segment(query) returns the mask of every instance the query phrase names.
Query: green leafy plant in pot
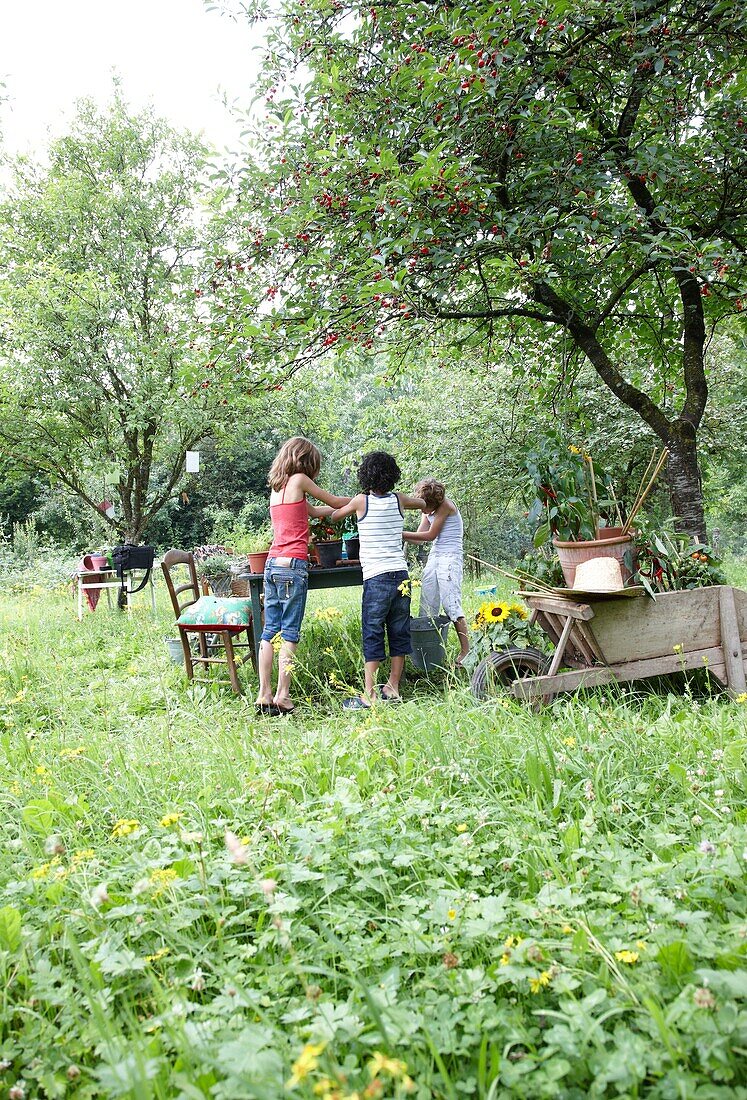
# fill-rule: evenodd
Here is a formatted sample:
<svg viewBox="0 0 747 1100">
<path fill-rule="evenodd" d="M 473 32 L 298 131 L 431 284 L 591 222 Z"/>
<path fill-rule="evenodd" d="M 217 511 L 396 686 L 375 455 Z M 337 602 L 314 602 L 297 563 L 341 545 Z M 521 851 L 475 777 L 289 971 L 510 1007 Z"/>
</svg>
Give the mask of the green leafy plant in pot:
<svg viewBox="0 0 747 1100">
<path fill-rule="evenodd" d="M 526 457 L 527 490 L 532 497 L 527 520 L 534 529 L 533 545 L 540 548 L 550 539 L 561 564 L 566 584 L 573 588 L 577 564 L 595 557 L 612 557 L 620 561 L 624 581 L 630 576 L 630 555 L 634 535 L 624 530 L 609 476 L 599 468 L 595 469 L 592 459 L 574 444 L 566 445 L 557 433 L 548 433 Z M 617 526 L 612 526 L 610 521 L 616 513 L 619 521 Z"/>
<path fill-rule="evenodd" d="M 245 539 L 243 548 L 248 558 L 250 571 L 254 574 L 263 573 L 269 550 L 273 540 L 273 531 L 270 524 L 266 524 L 256 530 L 248 533 Z"/>
<path fill-rule="evenodd" d="M 232 567 L 236 564 L 236 556 L 223 552 L 211 554 L 196 563 L 196 571 L 198 578 L 207 580 L 214 594 L 220 596 L 227 596 L 231 594 Z"/>
<path fill-rule="evenodd" d="M 342 555 L 342 537 L 346 527 L 346 520 L 332 521 L 326 517 L 318 517 L 310 521 L 310 532 L 321 566 L 327 568 L 334 567 Z"/>
</svg>

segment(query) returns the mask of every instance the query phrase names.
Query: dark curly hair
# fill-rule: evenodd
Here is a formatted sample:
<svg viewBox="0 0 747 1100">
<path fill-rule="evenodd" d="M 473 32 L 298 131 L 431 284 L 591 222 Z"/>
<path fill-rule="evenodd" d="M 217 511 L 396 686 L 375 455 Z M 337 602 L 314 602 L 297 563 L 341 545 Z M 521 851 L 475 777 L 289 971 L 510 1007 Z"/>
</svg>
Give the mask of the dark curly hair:
<svg viewBox="0 0 747 1100">
<path fill-rule="evenodd" d="M 364 493 L 372 492 L 383 494 L 391 492 L 401 477 L 401 471 L 394 457 L 385 451 L 374 451 L 364 456 L 358 470 L 358 481 Z"/>
</svg>

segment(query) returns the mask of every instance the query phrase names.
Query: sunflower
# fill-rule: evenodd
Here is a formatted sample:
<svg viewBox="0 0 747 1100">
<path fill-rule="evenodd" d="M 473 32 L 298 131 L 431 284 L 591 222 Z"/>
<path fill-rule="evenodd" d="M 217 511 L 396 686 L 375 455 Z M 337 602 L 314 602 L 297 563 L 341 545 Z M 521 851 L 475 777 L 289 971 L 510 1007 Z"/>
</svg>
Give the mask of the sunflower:
<svg viewBox="0 0 747 1100">
<path fill-rule="evenodd" d="M 480 613 L 487 624 L 495 623 L 504 621 L 510 613 L 510 605 L 502 601 L 483 604 L 480 609 Z"/>
</svg>

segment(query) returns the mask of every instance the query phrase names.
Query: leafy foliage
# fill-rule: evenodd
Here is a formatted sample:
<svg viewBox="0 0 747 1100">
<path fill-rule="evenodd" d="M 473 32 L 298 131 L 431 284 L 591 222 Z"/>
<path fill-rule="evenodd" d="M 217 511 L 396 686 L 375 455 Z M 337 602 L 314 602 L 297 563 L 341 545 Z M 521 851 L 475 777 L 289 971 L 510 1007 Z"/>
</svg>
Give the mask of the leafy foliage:
<svg viewBox="0 0 747 1100">
<path fill-rule="evenodd" d="M 260 376 L 273 359 L 295 364 L 332 351 L 348 356 L 371 351 L 391 334 L 399 348 L 423 345 L 480 348 L 492 360 L 498 338 L 507 335 L 536 348 L 539 377 L 569 360 L 569 348 L 586 358 L 612 393 L 671 446 L 674 511 L 695 531 L 703 527 L 695 444 L 709 394 L 703 356 L 707 327 L 742 310 L 747 196 L 744 168 L 745 79 L 735 48 L 745 38 L 747 16 L 738 5 L 719 3 L 661 5 L 658 0 L 526 5 L 415 3 L 370 5 L 362 2 L 250 4 L 237 1 L 223 6 L 253 15 L 272 13 L 265 81 L 267 115 L 258 126 L 256 145 L 240 172 L 244 187 L 234 216 L 243 245 L 216 291 L 215 313 L 234 337 L 246 339 Z M 263 302 L 249 323 L 244 312 L 253 297 Z"/>
<path fill-rule="evenodd" d="M 505 697 L 479 709 L 460 687 L 435 696 L 419 681 L 409 704 L 351 720 L 340 715 L 338 686 L 308 705 L 312 671 L 297 670 L 301 716 L 278 724 L 256 718 L 249 698 L 186 683 L 160 651 L 171 617 L 161 592 L 158 618 L 96 614 L 73 624 L 65 596 L 0 599 L 0 720 L 6 752 L 0 851 L 0 964 L 6 989 L 0 1012 L 4 1085 L 22 1084 L 27 1095 L 189 1095 L 273 1100 L 287 1092 L 305 1100 L 325 1094 L 400 1096 L 553 1097 L 562 1094 L 732 1097 L 747 1087 L 741 1047 L 745 996 L 744 781 L 747 706 L 737 703 L 599 692 L 535 714 Z M 346 672 L 359 657 L 357 617 L 314 594 L 304 628 L 307 669 Z"/>
<path fill-rule="evenodd" d="M 3 263 L 0 294 L 3 358 L 0 368 L 0 438 L 12 459 L 63 485 L 94 511 L 108 483 L 118 505 L 118 517 L 106 521 L 117 535 L 139 541 L 147 524 L 174 494 L 183 472 L 184 452 L 206 432 L 212 391 L 200 387 L 197 368 L 209 355 L 210 340 L 200 316 L 195 288 L 202 232 L 198 227 L 197 191 L 206 152 L 197 140 L 172 131 L 149 112 L 132 116 L 117 92 L 112 106 L 103 113 L 84 101 L 69 135 L 51 144 L 48 166 L 19 158 L 13 166 L 13 179 L 0 209 L 0 251 Z"/>
</svg>

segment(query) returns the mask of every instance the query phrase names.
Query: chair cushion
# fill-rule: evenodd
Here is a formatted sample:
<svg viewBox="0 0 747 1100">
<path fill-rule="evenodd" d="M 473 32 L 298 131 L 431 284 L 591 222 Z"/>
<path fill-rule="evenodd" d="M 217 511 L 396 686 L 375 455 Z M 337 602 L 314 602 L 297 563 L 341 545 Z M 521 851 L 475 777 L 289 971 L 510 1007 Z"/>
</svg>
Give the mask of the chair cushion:
<svg viewBox="0 0 747 1100">
<path fill-rule="evenodd" d="M 187 627 L 193 630 L 214 630 L 217 626 L 237 631 L 248 627 L 252 621 L 251 600 L 243 598 L 235 597 L 202 596 L 195 603 L 184 609 L 177 622 L 179 626 Z"/>
</svg>

